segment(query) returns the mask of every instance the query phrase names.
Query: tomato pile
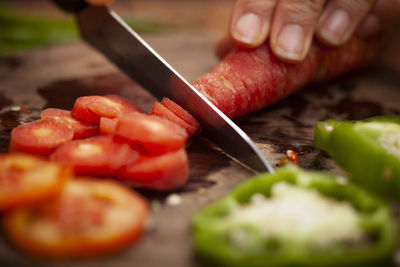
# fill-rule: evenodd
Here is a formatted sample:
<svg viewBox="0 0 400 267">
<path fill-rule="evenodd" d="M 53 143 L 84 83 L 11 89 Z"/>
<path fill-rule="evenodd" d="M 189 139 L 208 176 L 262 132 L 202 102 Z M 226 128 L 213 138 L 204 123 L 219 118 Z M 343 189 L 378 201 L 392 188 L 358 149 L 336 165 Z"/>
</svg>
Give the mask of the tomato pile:
<svg viewBox="0 0 400 267">
<path fill-rule="evenodd" d="M 185 184 L 189 176 L 188 160 L 185 148 L 185 143 L 189 137 L 200 132 L 200 125 L 187 111 L 168 99 L 164 99 L 159 103 L 155 103 L 149 115 L 144 113 L 126 99 L 115 95 L 85 96 L 77 99 L 72 111 L 53 108 L 42 110 L 41 119 L 12 129 L 10 143 L 10 153 L 0 156 L 0 210 L 4 213 L 3 226 L 8 237 L 14 244 L 24 251 L 35 256 L 50 258 L 84 258 L 112 253 L 125 247 L 137 240 L 142 232 L 149 212 L 148 203 L 137 193 L 122 184 L 124 183 L 135 187 L 158 191 L 166 191 L 175 189 Z M 116 179 L 97 179 L 92 177 L 104 177 Z"/>
</svg>

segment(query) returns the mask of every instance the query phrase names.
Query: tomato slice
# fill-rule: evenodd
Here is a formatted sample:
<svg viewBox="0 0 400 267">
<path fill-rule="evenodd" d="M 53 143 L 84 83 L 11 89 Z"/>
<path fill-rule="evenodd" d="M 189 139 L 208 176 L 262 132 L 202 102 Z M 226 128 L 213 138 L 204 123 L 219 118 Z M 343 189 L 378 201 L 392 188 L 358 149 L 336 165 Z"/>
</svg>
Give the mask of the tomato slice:
<svg viewBox="0 0 400 267">
<path fill-rule="evenodd" d="M 120 169 L 126 165 L 136 161 L 139 159 L 139 153 L 137 148 L 120 138 L 109 135 L 103 135 L 86 139 L 73 141 L 59 147 L 50 157 L 51 160 L 69 166 L 73 167 L 75 174 L 80 175 L 101 176 L 99 177 L 112 176 L 116 176 L 119 172 Z"/>
<path fill-rule="evenodd" d="M 100 117 L 104 117 L 113 118 L 117 117 L 124 113 L 133 111 L 140 112 L 142 111 L 126 99 L 122 97 L 115 95 L 107 95 L 105 96 L 86 96 L 77 98 L 74 106 L 72 110 L 72 116 L 78 119 L 90 122 L 94 122 L 99 123 Z"/>
<path fill-rule="evenodd" d="M 149 212 L 147 203 L 140 195 L 113 181 L 84 178 L 70 180 L 66 183 L 60 196 L 54 201 L 40 204 L 35 206 L 19 208 L 4 215 L 4 225 L 5 231 L 11 241 L 22 250 L 37 257 L 50 258 L 84 258 L 100 256 L 121 250 L 131 244 L 139 238 L 142 232 Z"/>
<path fill-rule="evenodd" d="M 180 118 L 196 129 L 196 133 L 197 135 L 200 131 L 200 125 L 198 121 L 187 111 L 183 108 L 171 100 L 167 98 L 163 98 L 161 102 L 162 105 L 164 106 Z"/>
<path fill-rule="evenodd" d="M 187 133 L 189 138 L 198 130 L 193 126 L 189 124 L 167 108 L 161 104 L 157 102 L 153 105 L 153 106 L 150 112 L 151 115 L 155 115 L 173 122 L 182 127 Z"/>
<path fill-rule="evenodd" d="M 31 155 L 15 153 L 15 154 L 0 155 L 0 210 L 7 210 L 24 205 L 29 205 L 52 198 L 58 195 L 61 190 L 64 183 L 70 176 L 72 172 L 70 169 L 55 163 L 52 163 Z"/>
<path fill-rule="evenodd" d="M 78 120 L 71 116 L 71 111 L 62 109 L 53 108 L 49 108 L 41 111 L 41 118 L 44 119 L 52 118 L 56 119 L 70 127 L 74 133 L 73 139 L 80 139 L 87 138 L 93 136 L 98 135 L 99 131 L 99 128 L 97 124 Z"/>
<path fill-rule="evenodd" d="M 118 118 L 113 118 L 101 117 L 99 126 L 100 128 L 100 132 L 103 134 L 113 134 L 115 133 L 116 125 L 117 127 Z"/>
<path fill-rule="evenodd" d="M 176 124 L 172 122 L 154 115 L 148 115 L 136 112 L 133 112 L 124 114 L 119 118 L 115 132 L 118 135 L 140 144 L 146 149 L 155 153 L 161 153 L 178 149 L 184 146 L 187 138 L 187 134 L 185 130 Z"/>
<path fill-rule="evenodd" d="M 187 154 L 184 148 L 178 150 L 159 155 L 152 155 L 142 156 L 138 161 L 128 165 L 126 169 L 121 173 L 120 178 L 125 181 L 129 181 L 133 186 L 143 188 L 161 191 L 165 191 L 177 188 L 185 184 L 188 180 L 189 172 Z"/>
<path fill-rule="evenodd" d="M 50 154 L 52 152 L 59 146 L 72 140 L 74 135 L 73 129 L 58 120 L 52 119 L 45 119 L 36 121 L 14 128 L 11 133 L 10 146 L 10 151 L 18 151 L 45 156 Z"/>
</svg>

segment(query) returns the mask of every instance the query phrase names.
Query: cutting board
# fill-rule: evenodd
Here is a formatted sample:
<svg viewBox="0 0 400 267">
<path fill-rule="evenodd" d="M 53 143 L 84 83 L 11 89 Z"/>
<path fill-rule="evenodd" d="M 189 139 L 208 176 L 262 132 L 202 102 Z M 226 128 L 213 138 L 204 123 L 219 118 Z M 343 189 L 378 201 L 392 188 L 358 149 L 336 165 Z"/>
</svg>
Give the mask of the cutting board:
<svg viewBox="0 0 400 267">
<path fill-rule="evenodd" d="M 400 43 L 397 39 L 387 50 L 386 57 L 374 66 L 325 83 L 310 85 L 278 103 L 262 110 L 237 119 L 237 123 L 256 143 L 262 152 L 274 166 L 284 157 L 287 149 L 294 149 L 299 156 L 301 166 L 307 169 L 328 171 L 334 173 L 343 174 L 326 154 L 313 147 L 313 133 L 316 122 L 325 119 L 361 119 L 376 115 L 391 114 L 400 114 L 400 53 L 397 48 Z M 174 266 L 199 266 L 193 253 L 190 224 L 192 216 L 203 207 L 224 195 L 236 184 L 251 177 L 252 173 L 228 158 L 206 139 L 200 136 L 192 139 L 187 146 L 190 162 L 190 181 L 181 189 L 170 193 L 154 193 L 146 191 L 139 191 L 157 208 L 152 213 L 147 229 L 139 243 L 113 256 L 97 260 L 52 262 L 35 260 L 24 255 L 12 247 L 2 235 L 0 239 L 0 265 L 25 266 Z M 48 107 L 71 109 L 76 98 L 83 95 L 106 94 L 119 94 L 128 98 L 147 111 L 151 108 L 154 98 L 119 71 L 99 54 L 80 42 L 43 48 L 21 55 L 0 60 L 0 151 L 6 153 L 11 129 L 16 126 L 39 118 L 41 110 Z M 144 37 L 156 50 L 191 82 L 206 72 L 218 62 L 213 53 L 214 37 L 205 35 L 196 35 L 188 33 L 170 33 L 162 35 L 148 35 Z M 179 194 L 181 201 L 178 205 L 171 205 L 166 201 L 171 193 Z M 398 214 L 396 206 L 393 210 Z"/>
</svg>

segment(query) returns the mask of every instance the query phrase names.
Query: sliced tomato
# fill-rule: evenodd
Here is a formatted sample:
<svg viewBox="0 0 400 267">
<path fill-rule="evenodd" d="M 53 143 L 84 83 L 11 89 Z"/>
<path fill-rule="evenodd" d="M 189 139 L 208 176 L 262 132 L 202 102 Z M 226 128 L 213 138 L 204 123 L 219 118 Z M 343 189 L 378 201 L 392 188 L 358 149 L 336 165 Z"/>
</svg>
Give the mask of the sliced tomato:
<svg viewBox="0 0 400 267">
<path fill-rule="evenodd" d="M 53 118 L 58 120 L 64 123 L 72 129 L 74 133 L 73 139 L 80 139 L 87 138 L 93 136 L 98 135 L 99 131 L 99 128 L 97 124 L 83 121 L 75 119 L 71 114 L 71 111 L 62 109 L 53 108 L 49 108 L 41 111 L 41 118 L 44 119 Z"/>
<path fill-rule="evenodd" d="M 178 149 L 184 146 L 187 138 L 187 134 L 185 130 L 176 124 L 172 122 L 154 115 L 148 115 L 136 112 L 132 112 L 124 114 L 119 118 L 115 132 L 118 135 L 126 138 L 141 145 L 146 149 L 155 153 L 161 153 Z"/>
<path fill-rule="evenodd" d="M 155 115 L 173 122 L 182 127 L 187 133 L 189 139 L 197 130 L 197 129 L 179 117 L 167 108 L 161 104 L 157 102 L 153 105 L 153 106 L 150 112 L 151 115 Z"/>
<path fill-rule="evenodd" d="M 54 201 L 45 203 L 30 207 L 25 207 L 14 210 L 4 215 L 4 229 L 10 240 L 18 247 L 27 253 L 37 257 L 50 258 L 84 258 L 100 256 L 121 250 L 131 244 L 139 238 L 143 230 L 145 222 L 149 212 L 147 203 L 140 195 L 113 181 L 82 178 L 70 180 L 66 183 L 60 196 Z"/>
<path fill-rule="evenodd" d="M 36 121 L 14 128 L 11 133 L 10 146 L 10 151 L 18 151 L 45 156 L 50 154 L 52 152 L 59 146 L 72 140 L 74 135 L 73 131 L 70 127 L 56 119 L 45 119 Z"/>
<path fill-rule="evenodd" d="M 75 174 L 79 175 L 102 176 L 100 177 L 111 176 L 116 176 L 122 167 L 138 160 L 140 155 L 137 148 L 120 138 L 109 135 L 103 135 L 86 139 L 73 141 L 59 147 L 50 157 L 51 160 L 69 166 L 73 167 Z"/>
<path fill-rule="evenodd" d="M 117 117 L 124 113 L 133 111 L 140 112 L 142 111 L 126 99 L 122 97 L 115 95 L 107 95 L 105 96 L 86 96 L 77 98 L 74 106 L 72 110 L 72 116 L 78 119 L 90 122 L 94 122 L 99 123 L 100 117 L 104 117 L 113 118 Z"/>
<path fill-rule="evenodd" d="M 101 116 L 99 125 L 100 129 L 100 132 L 103 134 L 113 134 L 115 133 L 116 125 L 117 127 L 118 118 L 112 118 L 102 117 Z"/>
<path fill-rule="evenodd" d="M 120 176 L 122 180 L 131 182 L 134 186 L 154 190 L 165 191 L 177 188 L 183 185 L 187 182 L 189 174 L 188 160 L 186 151 L 183 148 L 178 150 L 159 155 L 152 155 L 142 156 L 138 161 L 127 166 L 127 168 L 122 172 Z"/>
<path fill-rule="evenodd" d="M 29 205 L 46 200 L 50 198 L 53 198 L 59 194 L 65 181 L 71 176 L 72 172 L 70 169 L 55 163 L 52 163 L 31 155 L 15 153 L 15 154 L 0 155 L 0 210 L 9 210 L 9 209 L 25 205 Z"/>
<path fill-rule="evenodd" d="M 196 133 L 197 135 L 200 131 L 200 125 L 198 121 L 187 111 L 183 108 L 171 100 L 167 98 L 163 98 L 161 102 L 162 105 L 164 106 L 180 118 L 196 129 Z"/>
</svg>

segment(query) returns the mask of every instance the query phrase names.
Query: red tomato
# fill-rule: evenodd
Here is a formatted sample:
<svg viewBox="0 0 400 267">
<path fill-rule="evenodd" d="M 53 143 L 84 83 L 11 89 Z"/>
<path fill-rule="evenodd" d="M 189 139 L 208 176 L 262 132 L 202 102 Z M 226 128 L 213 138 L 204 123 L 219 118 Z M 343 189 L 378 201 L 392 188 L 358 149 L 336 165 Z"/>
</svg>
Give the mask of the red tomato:
<svg viewBox="0 0 400 267">
<path fill-rule="evenodd" d="M 41 204 L 35 206 L 19 208 L 4 215 L 4 225 L 5 231 L 11 241 L 19 248 L 27 253 L 37 257 L 50 258 L 85 258 L 105 255 L 127 247 L 139 238 L 143 230 L 148 214 L 148 205 L 142 197 L 125 187 L 113 181 L 83 178 L 79 179 L 71 179 L 66 183 L 60 196 L 54 201 Z"/>
<path fill-rule="evenodd" d="M 9 154 L 0 156 L 0 210 L 6 210 L 24 205 L 28 205 L 49 199 L 58 195 L 60 192 L 64 183 L 70 176 L 72 172 L 69 168 L 53 163 L 44 160 L 30 155 L 22 154 Z"/>
<path fill-rule="evenodd" d="M 111 118 L 101 117 L 99 126 L 100 128 L 100 132 L 104 134 L 113 134 L 115 133 L 116 125 L 117 127 L 118 118 Z"/>
<path fill-rule="evenodd" d="M 150 112 L 151 115 L 155 115 L 173 122 L 182 127 L 187 132 L 188 136 L 188 138 L 192 136 L 197 130 L 196 128 L 186 122 L 160 103 L 156 102 L 153 106 Z"/>
<path fill-rule="evenodd" d="M 121 168 L 139 159 L 139 152 L 134 146 L 126 142 L 120 138 L 109 135 L 103 135 L 86 139 L 73 141 L 59 147 L 50 157 L 51 160 L 57 162 L 73 167 L 74 171 L 77 175 L 103 176 L 116 176 Z"/>
<path fill-rule="evenodd" d="M 107 95 L 105 96 L 89 96 L 79 97 L 76 101 L 74 106 L 72 110 L 72 116 L 78 119 L 90 122 L 94 122 L 99 123 L 100 117 L 104 117 L 113 118 L 117 117 L 123 113 L 135 111 L 140 112 L 141 110 L 126 99 L 115 95 Z"/>
<path fill-rule="evenodd" d="M 49 108 L 42 111 L 41 114 L 41 119 L 53 118 L 58 120 L 70 127 L 74 132 L 73 139 L 81 139 L 86 138 L 97 135 L 99 132 L 99 128 L 97 124 L 81 121 L 76 119 L 71 115 L 71 111 L 62 109 L 53 108 Z"/>
<path fill-rule="evenodd" d="M 187 134 L 185 130 L 176 124 L 172 122 L 154 115 L 148 115 L 136 112 L 124 114 L 119 118 L 115 132 L 118 135 L 126 138 L 141 145 L 148 150 L 157 153 L 161 153 L 178 149 L 184 146 L 187 138 Z"/>
<path fill-rule="evenodd" d="M 74 133 L 72 129 L 58 120 L 52 119 L 45 119 L 36 121 L 14 128 L 11 133 L 10 146 L 10 151 L 19 151 L 46 156 L 52 152 L 59 146 L 72 140 L 74 135 Z"/>
<path fill-rule="evenodd" d="M 171 100 L 167 98 L 163 98 L 161 102 L 162 105 L 164 106 L 180 118 L 196 129 L 196 133 L 199 133 L 200 131 L 200 125 L 198 121 L 188 112 L 183 108 Z"/>
<path fill-rule="evenodd" d="M 180 187 L 186 183 L 189 175 L 189 171 L 187 155 L 184 148 L 178 150 L 159 155 L 152 155 L 142 156 L 138 161 L 127 166 L 126 170 L 121 173 L 121 179 L 130 182 L 135 186 L 154 190 L 163 191 L 171 190 Z"/>
</svg>

